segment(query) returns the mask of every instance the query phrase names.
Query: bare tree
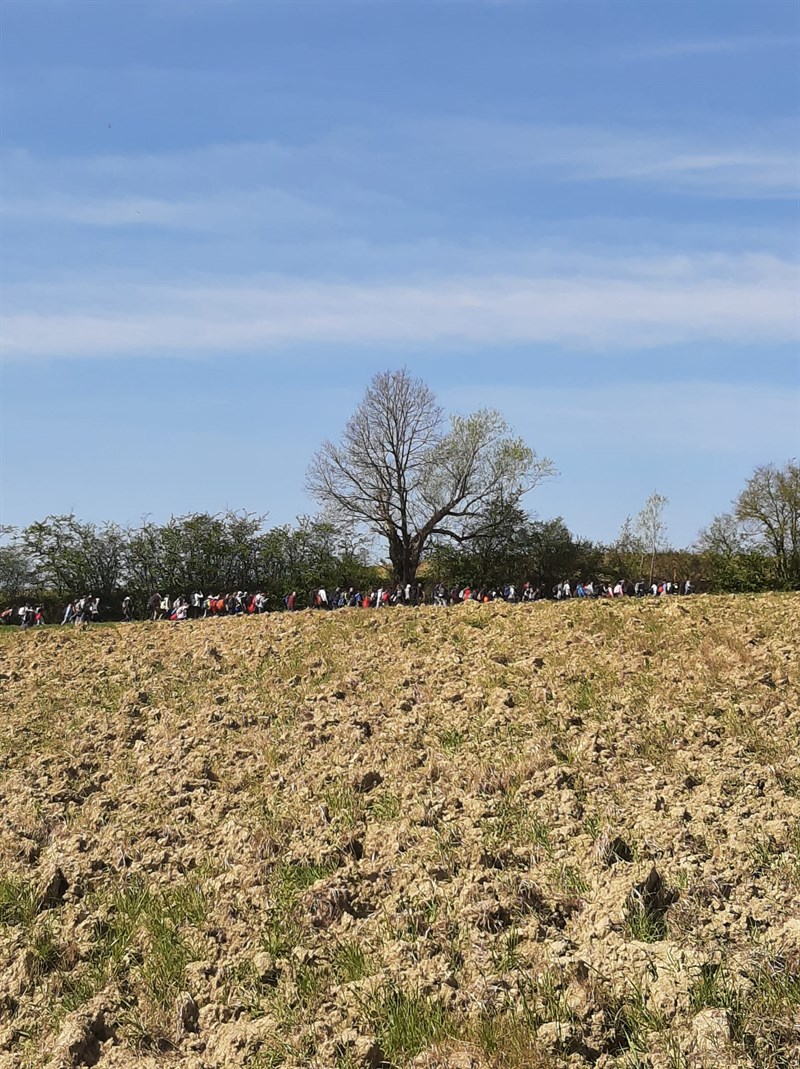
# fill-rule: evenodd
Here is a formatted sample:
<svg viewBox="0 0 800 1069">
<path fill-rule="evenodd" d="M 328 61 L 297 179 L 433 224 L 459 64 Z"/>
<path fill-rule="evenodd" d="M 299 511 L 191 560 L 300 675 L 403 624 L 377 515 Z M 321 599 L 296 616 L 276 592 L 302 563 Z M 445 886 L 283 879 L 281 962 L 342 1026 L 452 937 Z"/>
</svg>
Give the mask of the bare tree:
<svg viewBox="0 0 800 1069">
<path fill-rule="evenodd" d="M 386 540 L 396 582 L 413 582 L 425 547 L 432 535 L 464 542 L 490 530 L 504 511 L 496 506 L 514 504 L 541 479 L 554 473 L 552 462 L 535 454 L 520 438 L 512 437 L 504 419 L 495 411 L 481 410 L 468 416 L 453 416 L 448 422 L 430 387 L 404 370 L 376 374 L 346 425 L 339 445 L 326 440 L 311 462 L 307 480 L 308 489 L 324 507 L 347 522 L 358 524 Z"/>
<path fill-rule="evenodd" d="M 650 554 L 649 584 L 653 582 L 656 555 L 660 549 L 665 548 L 666 528 L 663 518 L 663 511 L 668 502 L 667 497 L 653 491 L 635 520 L 635 529 L 638 540 L 642 547 L 642 569 L 645 552 Z"/>
</svg>

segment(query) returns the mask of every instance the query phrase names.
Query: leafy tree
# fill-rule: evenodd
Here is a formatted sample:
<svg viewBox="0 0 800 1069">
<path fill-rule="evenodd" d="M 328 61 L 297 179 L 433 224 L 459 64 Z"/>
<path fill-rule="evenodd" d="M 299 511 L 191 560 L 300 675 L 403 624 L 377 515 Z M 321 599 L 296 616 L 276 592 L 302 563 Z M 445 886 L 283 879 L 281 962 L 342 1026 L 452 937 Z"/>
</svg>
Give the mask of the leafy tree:
<svg viewBox="0 0 800 1069">
<path fill-rule="evenodd" d="M 602 550 L 587 539 L 575 539 L 560 516 L 546 521 L 535 521 L 532 526 L 532 537 L 525 577 L 548 590 L 562 579 L 594 579 L 598 574 L 602 560 Z"/>
<path fill-rule="evenodd" d="M 338 587 L 362 587 L 380 581 L 375 569 L 368 565 L 365 540 L 329 521 L 301 516 L 295 528 L 288 525 L 267 531 L 261 541 L 258 568 L 262 587 L 274 596 L 279 597 L 292 590 L 304 593 L 321 586 L 331 589 Z"/>
<path fill-rule="evenodd" d="M 146 520 L 140 527 L 129 531 L 126 548 L 126 558 L 125 581 L 129 593 L 138 595 L 146 600 L 149 595 L 157 591 L 166 593 L 175 588 L 169 582 L 170 576 L 168 563 L 166 563 L 161 534 L 162 530 L 161 526 Z"/>
<path fill-rule="evenodd" d="M 789 587 L 800 585 L 800 464 L 790 460 L 781 470 L 772 463 L 757 467 L 734 503 L 734 516 L 740 525 L 743 539 L 748 546 L 766 551 L 775 561 L 776 575 L 780 584 Z"/>
<path fill-rule="evenodd" d="M 426 559 L 435 578 L 451 585 L 460 585 L 467 581 L 479 587 L 501 587 L 507 583 L 529 581 L 548 590 L 560 580 L 595 577 L 601 561 L 601 551 L 590 542 L 575 539 L 561 517 L 545 521 L 532 519 L 519 505 L 506 510 L 503 522 L 462 545 L 450 543 L 435 543 Z"/>
<path fill-rule="evenodd" d="M 703 575 L 708 585 L 711 592 L 751 593 L 778 588 L 773 559 L 763 553 L 752 551 L 744 551 L 736 553 L 717 553 L 707 550 L 700 554 Z"/>
<path fill-rule="evenodd" d="M 166 524 L 158 525 L 148 521 L 130 533 L 127 550 L 127 578 L 130 586 L 142 594 L 149 592 L 176 593 L 197 590 L 207 593 L 236 589 L 253 589 L 256 584 L 256 569 L 263 518 L 244 512 L 229 511 L 222 514 L 195 513 L 171 518 Z"/>
<path fill-rule="evenodd" d="M 8 540 L 0 546 L 0 597 L 4 601 L 16 599 L 32 591 L 36 584 L 35 572 L 23 545 L 20 543 L 17 529 L 9 526 L 1 526 L 0 537 Z"/>
<path fill-rule="evenodd" d="M 307 481 L 308 489 L 336 520 L 359 526 L 386 542 L 396 582 L 413 582 L 423 553 L 432 537 L 465 543 L 488 531 L 498 522 L 498 502 L 507 507 L 518 503 L 524 493 L 554 471 L 550 461 L 539 457 L 520 439 L 511 436 L 504 420 L 496 411 L 481 410 L 468 416 L 454 415 L 448 423 L 430 387 L 404 370 L 376 374 L 345 428 L 339 445 L 326 440 L 311 462 Z"/>
<path fill-rule="evenodd" d="M 493 523 L 481 527 L 473 536 L 460 541 L 434 536 L 424 557 L 429 569 L 436 579 L 444 582 L 449 586 L 460 586 L 467 582 L 479 587 L 496 587 L 515 580 L 528 550 L 531 536 L 531 519 L 519 505 L 505 505 L 496 501 L 489 509 Z"/>
<path fill-rule="evenodd" d="M 800 586 L 800 468 L 796 462 L 790 460 L 781 470 L 772 464 L 757 467 L 733 503 L 732 511 L 717 516 L 707 528 L 700 532 L 697 547 L 702 554 L 713 588 L 737 591 L 753 591 L 777 588 L 795 588 Z"/>
<path fill-rule="evenodd" d="M 729 557 L 746 551 L 745 540 L 740 526 L 733 513 L 725 513 L 715 517 L 711 524 L 701 532 L 698 541 L 699 548 L 703 551 L 712 553 L 716 555 Z"/>
<path fill-rule="evenodd" d="M 8 527 L 0 530 L 8 541 L 0 546 L 0 594 L 6 600 L 33 595 L 46 602 L 87 593 L 98 594 L 106 607 L 117 608 L 124 592 L 142 606 L 153 591 L 173 596 L 199 590 L 206 594 L 236 590 L 263 591 L 278 599 L 291 589 L 307 591 L 314 586 L 365 586 L 382 579 L 368 563 L 365 537 L 321 519 L 302 517 L 296 525 L 264 530 L 261 517 L 243 512 L 230 511 L 216 515 L 194 513 L 159 524 L 147 519 L 138 527 L 124 529 L 112 524 L 96 525 L 79 521 L 73 516 L 50 516 L 19 533 Z"/>
<path fill-rule="evenodd" d="M 641 576 L 643 572 L 643 563 L 646 550 L 640 533 L 632 518 L 629 514 L 625 520 L 614 544 L 611 548 L 609 563 L 612 571 L 618 577 L 626 577 Z"/>
<path fill-rule="evenodd" d="M 25 528 L 22 532 L 20 543 L 35 574 L 37 588 L 51 591 L 59 596 L 92 593 L 107 602 L 118 588 L 125 564 L 126 532 L 115 523 L 94 524 L 80 521 L 71 515 L 50 516 Z"/>
<path fill-rule="evenodd" d="M 446 578 L 449 585 L 461 585 L 468 581 L 477 586 L 498 586 L 515 579 L 521 564 L 528 552 L 531 535 L 531 519 L 519 505 L 505 505 L 500 501 L 490 506 L 491 523 L 483 526 L 471 537 L 457 543 L 450 539 L 434 537 L 428 558 L 438 578 Z"/>
</svg>

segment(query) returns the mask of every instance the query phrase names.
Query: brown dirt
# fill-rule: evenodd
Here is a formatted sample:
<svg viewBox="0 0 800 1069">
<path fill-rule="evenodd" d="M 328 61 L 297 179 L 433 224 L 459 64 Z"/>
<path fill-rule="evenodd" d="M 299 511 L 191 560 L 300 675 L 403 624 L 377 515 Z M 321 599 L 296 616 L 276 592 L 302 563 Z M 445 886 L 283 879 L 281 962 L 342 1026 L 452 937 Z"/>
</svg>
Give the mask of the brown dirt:
<svg viewBox="0 0 800 1069">
<path fill-rule="evenodd" d="M 287 614 L 256 618 L 0 634 L 0 1066 L 7 1067 L 304 1067 L 408 1066 L 465 1069 L 560 1065 L 665 1069 L 749 1065 L 780 1069 L 800 1064 L 800 595 L 633 602 Z"/>
</svg>

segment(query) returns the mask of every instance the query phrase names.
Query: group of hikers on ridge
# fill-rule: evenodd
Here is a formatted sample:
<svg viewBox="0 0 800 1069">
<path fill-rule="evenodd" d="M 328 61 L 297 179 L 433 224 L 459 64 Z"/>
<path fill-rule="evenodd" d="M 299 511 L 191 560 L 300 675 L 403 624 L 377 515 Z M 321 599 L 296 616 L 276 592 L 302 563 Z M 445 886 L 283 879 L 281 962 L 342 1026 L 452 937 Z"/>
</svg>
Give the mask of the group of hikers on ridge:
<svg viewBox="0 0 800 1069">
<path fill-rule="evenodd" d="M 295 589 L 282 598 L 282 604 L 270 605 L 270 599 L 263 591 L 253 594 L 246 591 L 212 595 L 197 592 L 171 599 L 169 595 L 153 593 L 147 601 L 147 618 L 152 621 L 168 619 L 174 621 L 236 615 L 258 615 L 277 610 L 294 611 L 305 608 L 329 610 L 344 608 L 381 608 L 400 605 L 417 606 L 428 603 L 439 606 L 453 605 L 468 601 L 489 602 L 500 600 L 510 602 L 545 600 L 547 596 L 542 589 L 526 582 L 519 591 L 512 583 L 501 588 L 474 588 L 469 585 L 448 590 L 442 583 L 434 584 L 429 597 L 420 583 L 373 588 L 363 592 L 353 587 L 345 589 L 338 587 L 332 592 L 323 587 L 314 587 L 303 597 Z M 637 596 L 693 593 L 691 581 L 679 584 L 667 581 L 646 586 L 643 580 L 631 585 L 621 580 L 615 584 L 599 585 L 577 582 L 573 588 L 569 581 L 559 582 L 550 595 L 555 600 L 579 598 Z M 133 620 L 133 605 L 129 596 L 122 603 L 123 620 Z"/>
<path fill-rule="evenodd" d="M 91 622 L 100 622 L 100 598 L 90 594 L 81 598 L 72 600 L 67 604 L 61 624 L 74 623 L 87 624 Z M 30 602 L 25 601 L 18 609 L 10 608 L 0 612 L 0 624 L 18 624 L 23 629 L 46 624 L 44 608 L 41 604 L 33 606 Z"/>
<path fill-rule="evenodd" d="M 274 611 L 295 611 L 306 608 L 329 610 L 344 608 L 381 608 L 400 605 L 413 606 L 428 604 L 450 606 L 466 602 L 533 602 L 543 600 L 558 600 L 683 595 L 694 593 L 691 580 L 654 582 L 618 580 L 615 584 L 562 580 L 549 591 L 526 581 L 519 589 L 511 582 L 501 587 L 474 587 L 469 584 L 449 589 L 439 581 L 428 591 L 419 583 L 364 589 L 338 587 L 330 593 L 325 587 L 314 587 L 302 596 L 294 589 L 276 603 L 263 591 L 253 594 L 246 591 L 208 595 L 198 592 L 173 598 L 155 591 L 147 600 L 145 618 L 152 621 L 165 620 L 179 621 L 223 616 L 258 615 Z M 61 623 L 82 625 L 101 620 L 100 597 L 89 594 L 68 602 Z M 43 607 L 26 603 L 17 609 L 10 608 L 0 613 L 0 622 L 27 628 L 46 624 Z M 137 618 L 133 598 L 126 594 L 121 603 L 122 620 L 129 622 Z"/>
</svg>

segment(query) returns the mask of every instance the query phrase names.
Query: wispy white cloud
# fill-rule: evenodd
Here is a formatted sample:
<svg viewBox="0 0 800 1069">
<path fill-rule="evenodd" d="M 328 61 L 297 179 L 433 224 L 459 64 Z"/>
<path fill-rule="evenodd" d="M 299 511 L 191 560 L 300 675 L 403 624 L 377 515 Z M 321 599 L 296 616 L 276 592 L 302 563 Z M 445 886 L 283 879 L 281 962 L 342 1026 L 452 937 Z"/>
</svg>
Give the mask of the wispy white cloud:
<svg viewBox="0 0 800 1069">
<path fill-rule="evenodd" d="M 571 125 L 537 127 L 525 124 L 478 123 L 470 120 L 452 123 L 431 139 L 437 145 L 433 151 L 452 158 L 467 155 L 478 169 L 548 175 L 570 182 L 615 181 L 643 184 L 706 196 L 777 197 L 796 198 L 800 184 L 800 150 L 797 128 L 751 131 L 722 135 L 669 135 L 634 130 Z"/>
<path fill-rule="evenodd" d="M 4 165 L 5 212 L 35 219 L 36 203 L 41 203 L 43 217 L 97 225 L 128 224 L 144 202 L 152 222 L 170 226 L 177 220 L 233 216 L 233 201 L 251 202 L 253 216 L 274 211 L 281 197 L 293 208 L 338 213 L 351 221 L 385 212 L 418 212 L 431 202 L 446 216 L 455 181 L 470 188 L 493 187 L 498 179 L 532 179 L 573 183 L 622 183 L 708 197 L 796 198 L 800 184 L 800 148 L 796 126 L 779 125 L 738 131 L 684 134 L 570 124 L 548 125 L 436 117 L 392 125 L 390 140 L 376 127 L 337 129 L 306 143 L 254 142 L 208 145 L 178 152 L 39 158 L 23 150 L 8 151 Z"/>
<path fill-rule="evenodd" d="M 671 185 L 692 191 L 735 196 L 784 196 L 792 198 L 797 194 L 800 177 L 800 160 L 797 155 L 787 152 L 753 151 L 678 151 L 665 145 L 661 150 L 652 145 L 643 144 L 637 148 L 632 145 L 626 153 L 621 145 L 619 152 L 611 151 L 604 157 L 601 153 L 586 156 L 582 163 L 585 169 L 582 175 L 576 174 L 572 177 L 585 179 L 615 179 L 658 183 L 665 186 Z"/>
<path fill-rule="evenodd" d="M 203 197 L 108 196 L 80 196 L 76 194 L 45 194 L 39 197 L 14 197 L 0 201 L 0 214 L 8 220 L 51 224 L 55 222 L 105 228 L 132 226 L 151 226 L 165 229 L 211 231 L 276 224 L 282 227 L 299 224 L 313 226 L 333 221 L 337 216 L 330 209 L 280 189 L 255 188 L 224 195 L 211 193 Z"/>
<path fill-rule="evenodd" d="M 783 48 L 792 47 L 796 49 L 800 41 L 797 36 L 761 35 L 753 35 L 745 37 L 734 37 L 686 39 L 655 43 L 636 48 L 626 53 L 628 57 L 647 59 L 722 54 L 738 54 L 766 48 Z"/>
<path fill-rule="evenodd" d="M 330 345 L 407 345 L 483 347 L 524 343 L 549 343 L 601 353 L 701 340 L 790 342 L 798 338 L 798 277 L 795 265 L 767 256 L 742 258 L 709 257 L 576 262 L 571 272 L 520 277 L 499 275 L 432 278 L 425 282 L 329 283 L 278 277 L 215 281 L 182 286 L 108 285 L 108 280 L 50 288 L 33 286 L 6 290 L 2 342 L 6 358 L 148 356 L 271 351 L 299 344 L 311 344 L 322 356 Z"/>
</svg>

